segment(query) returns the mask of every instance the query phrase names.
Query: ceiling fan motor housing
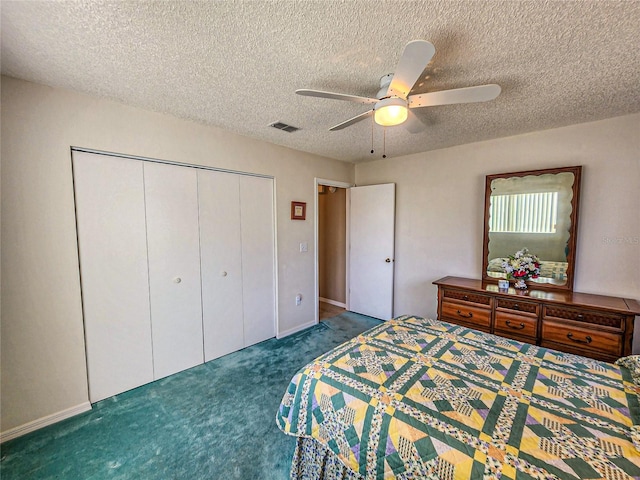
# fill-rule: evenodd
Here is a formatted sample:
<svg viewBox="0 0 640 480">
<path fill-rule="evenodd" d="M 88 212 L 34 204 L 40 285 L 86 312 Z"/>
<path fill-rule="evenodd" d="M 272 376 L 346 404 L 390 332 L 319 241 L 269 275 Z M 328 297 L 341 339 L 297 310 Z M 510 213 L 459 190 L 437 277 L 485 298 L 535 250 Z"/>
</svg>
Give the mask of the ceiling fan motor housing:
<svg viewBox="0 0 640 480">
<path fill-rule="evenodd" d="M 386 75 L 385 75 L 380 78 L 380 83 L 379 81 L 380 89 L 376 94 L 376 98 L 381 99 L 387 96 L 388 90 L 388 88 L 393 78 L 394 73 L 390 73 Z"/>
</svg>

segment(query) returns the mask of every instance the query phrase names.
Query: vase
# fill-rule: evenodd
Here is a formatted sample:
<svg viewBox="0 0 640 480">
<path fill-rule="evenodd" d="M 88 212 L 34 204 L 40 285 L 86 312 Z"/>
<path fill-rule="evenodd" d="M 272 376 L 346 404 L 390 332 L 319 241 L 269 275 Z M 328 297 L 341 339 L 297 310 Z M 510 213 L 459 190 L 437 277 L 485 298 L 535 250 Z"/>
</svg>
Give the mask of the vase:
<svg viewBox="0 0 640 480">
<path fill-rule="evenodd" d="M 514 284 L 514 286 L 516 289 L 520 289 L 525 290 L 528 288 L 526 283 L 524 279 L 520 278 L 522 279 L 517 279 Z"/>
</svg>

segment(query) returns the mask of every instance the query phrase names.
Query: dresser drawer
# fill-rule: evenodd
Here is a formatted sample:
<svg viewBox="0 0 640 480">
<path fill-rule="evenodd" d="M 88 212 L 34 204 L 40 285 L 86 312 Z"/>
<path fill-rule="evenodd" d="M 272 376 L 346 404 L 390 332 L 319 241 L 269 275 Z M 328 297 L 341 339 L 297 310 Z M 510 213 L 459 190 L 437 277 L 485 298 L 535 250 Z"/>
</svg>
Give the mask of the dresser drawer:
<svg viewBox="0 0 640 480">
<path fill-rule="evenodd" d="M 538 322 L 537 317 L 528 315 L 523 315 L 500 310 L 496 311 L 494 327 L 496 331 L 499 331 L 520 336 L 531 337 L 534 344 L 537 333 L 537 328 Z"/>
<path fill-rule="evenodd" d="M 520 312 L 524 314 L 529 314 L 533 315 L 537 317 L 539 312 L 539 304 L 499 298 L 496 304 L 497 309 L 502 309 L 512 311 Z"/>
<path fill-rule="evenodd" d="M 491 308 L 491 298 L 490 296 L 468 292 L 453 290 L 446 289 L 444 292 L 444 300 L 450 299 L 473 303 L 486 306 L 487 308 Z"/>
<path fill-rule="evenodd" d="M 441 308 L 441 320 L 447 321 L 449 320 L 455 323 L 461 323 L 476 328 L 487 331 L 490 329 L 491 317 L 491 310 L 488 308 L 484 308 L 477 306 L 451 302 L 443 300 Z"/>
<path fill-rule="evenodd" d="M 575 324 L 570 324 L 548 320 L 543 320 L 542 327 L 542 344 L 544 347 L 546 342 L 551 342 L 569 346 L 575 348 L 581 348 L 595 350 L 604 354 L 609 354 L 617 357 L 620 354 L 622 345 L 622 336 L 613 332 L 584 328 Z"/>
<path fill-rule="evenodd" d="M 543 319 L 558 319 L 569 320 L 580 323 L 597 325 L 621 331 L 624 330 L 625 321 L 625 316 L 615 314 L 596 311 L 583 310 L 570 308 L 545 305 L 543 311 Z"/>
</svg>

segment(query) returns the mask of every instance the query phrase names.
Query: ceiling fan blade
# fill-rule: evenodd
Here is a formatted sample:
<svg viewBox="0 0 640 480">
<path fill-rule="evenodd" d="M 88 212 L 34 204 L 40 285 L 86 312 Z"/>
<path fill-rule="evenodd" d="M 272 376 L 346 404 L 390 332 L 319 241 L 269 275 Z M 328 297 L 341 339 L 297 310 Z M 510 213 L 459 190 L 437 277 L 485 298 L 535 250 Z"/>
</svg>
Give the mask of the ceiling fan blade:
<svg viewBox="0 0 640 480">
<path fill-rule="evenodd" d="M 426 125 L 419 119 L 417 115 L 409 110 L 407 119 L 403 125 L 408 132 L 413 134 L 422 132 L 426 129 Z"/>
<path fill-rule="evenodd" d="M 493 100 L 501 93 L 501 86 L 494 84 L 487 85 L 477 86 L 426 93 L 422 94 L 413 95 L 408 98 L 409 108 L 414 108 L 453 104 L 483 102 Z"/>
<path fill-rule="evenodd" d="M 340 100 L 348 101 L 365 104 L 373 104 L 379 101 L 377 99 L 352 95 L 329 92 L 307 89 L 299 89 L 294 92 L 299 95 Z"/>
<path fill-rule="evenodd" d="M 335 131 L 340 130 L 358 122 L 363 120 L 368 117 L 370 117 L 373 113 L 373 109 L 368 111 L 367 111 L 341 123 L 334 126 L 329 129 L 329 131 Z"/>
<path fill-rule="evenodd" d="M 430 42 L 422 40 L 415 40 L 410 42 L 406 45 L 401 58 L 395 71 L 387 92 L 387 96 L 397 96 L 406 99 L 409 93 L 430 61 L 435 53 L 435 47 Z"/>
</svg>

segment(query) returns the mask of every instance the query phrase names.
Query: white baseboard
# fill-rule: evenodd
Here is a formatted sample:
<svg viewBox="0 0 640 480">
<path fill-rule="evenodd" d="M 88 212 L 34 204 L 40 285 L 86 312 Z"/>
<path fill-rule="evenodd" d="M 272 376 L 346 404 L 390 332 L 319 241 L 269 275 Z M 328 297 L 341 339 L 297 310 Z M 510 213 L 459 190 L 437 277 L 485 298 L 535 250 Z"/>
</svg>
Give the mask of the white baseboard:
<svg viewBox="0 0 640 480">
<path fill-rule="evenodd" d="M 285 331 L 279 332 L 277 334 L 275 338 L 280 339 L 310 327 L 316 325 L 316 321 L 312 321 L 302 325 Z"/>
<path fill-rule="evenodd" d="M 84 402 L 84 403 L 38 419 L 0 433 L 0 443 L 10 440 L 47 426 L 61 421 L 92 409 L 90 402 Z"/>
<path fill-rule="evenodd" d="M 319 301 L 320 301 L 336 306 L 347 309 L 346 308 L 346 303 L 342 303 L 334 300 L 328 299 L 321 297 L 319 297 Z"/>
</svg>

